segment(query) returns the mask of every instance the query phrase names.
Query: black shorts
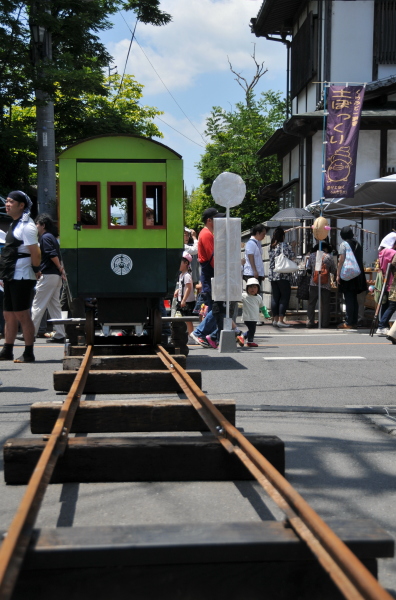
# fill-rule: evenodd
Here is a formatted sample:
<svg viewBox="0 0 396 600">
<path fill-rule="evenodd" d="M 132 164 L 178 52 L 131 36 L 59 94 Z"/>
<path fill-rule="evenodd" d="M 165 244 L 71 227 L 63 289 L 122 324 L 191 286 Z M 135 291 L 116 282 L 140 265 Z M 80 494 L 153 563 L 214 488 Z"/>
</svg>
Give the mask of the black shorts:
<svg viewBox="0 0 396 600">
<path fill-rule="evenodd" d="M 196 303 L 194 302 L 196 301 L 192 301 L 190 302 L 186 302 L 186 304 L 184 307 L 180 307 L 180 303 L 178 303 L 177 310 L 179 310 L 181 312 L 182 316 L 189 316 L 193 315 L 193 311 Z"/>
<path fill-rule="evenodd" d="M 31 309 L 33 298 L 33 290 L 36 284 L 36 280 L 23 279 L 20 280 L 3 281 L 4 288 L 4 297 L 3 310 L 10 312 L 18 312 Z"/>
</svg>

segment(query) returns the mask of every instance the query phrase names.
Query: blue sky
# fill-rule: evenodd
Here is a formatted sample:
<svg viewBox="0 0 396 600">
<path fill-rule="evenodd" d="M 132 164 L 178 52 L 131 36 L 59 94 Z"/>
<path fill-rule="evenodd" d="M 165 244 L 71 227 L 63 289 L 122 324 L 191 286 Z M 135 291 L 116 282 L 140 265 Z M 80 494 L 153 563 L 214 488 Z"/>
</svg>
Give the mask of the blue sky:
<svg viewBox="0 0 396 600">
<path fill-rule="evenodd" d="M 251 57 L 255 47 L 257 62 L 265 61 L 266 72 L 256 89 L 257 93 L 270 89 L 285 91 L 286 69 L 286 51 L 283 44 L 255 37 L 250 31 L 249 22 L 259 11 L 262 0 L 162 0 L 161 8 L 172 15 L 173 22 L 163 27 L 146 26 L 138 23 L 132 47 L 125 73 L 135 75 L 138 82 L 144 85 L 142 103 L 156 107 L 165 112 L 156 123 L 164 135 L 161 141 L 183 156 L 185 185 L 189 191 L 200 183 L 195 165 L 204 151 L 203 133 L 205 129 L 205 122 L 213 106 L 220 106 L 229 111 L 238 101 L 243 100 L 243 92 L 229 68 L 227 55 L 234 69 L 250 81 L 256 67 Z M 135 19 L 134 14 L 124 12 L 113 17 L 114 27 L 100 35 L 113 58 L 119 74 L 123 72 Z"/>
</svg>

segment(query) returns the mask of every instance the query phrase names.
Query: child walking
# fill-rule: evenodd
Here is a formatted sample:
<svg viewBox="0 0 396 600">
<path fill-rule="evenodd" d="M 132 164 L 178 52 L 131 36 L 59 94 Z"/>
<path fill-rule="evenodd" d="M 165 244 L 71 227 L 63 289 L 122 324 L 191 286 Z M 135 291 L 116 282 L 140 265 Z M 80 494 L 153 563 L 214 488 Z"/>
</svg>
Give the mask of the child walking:
<svg viewBox="0 0 396 600">
<path fill-rule="evenodd" d="M 262 312 L 266 316 L 267 311 L 263 304 L 262 298 L 259 294 L 260 287 L 259 286 L 259 281 L 255 278 L 248 278 L 246 285 L 246 292 L 242 293 L 243 312 L 242 317 L 243 320 L 248 329 L 248 331 L 244 333 L 244 338 L 247 342 L 247 347 L 258 347 L 258 344 L 254 342 L 254 337 L 256 329 L 256 325 L 259 318 L 259 313 Z"/>
<path fill-rule="evenodd" d="M 178 282 L 174 295 L 178 302 L 177 309 L 180 310 L 184 317 L 192 315 L 196 303 L 190 266 L 191 265 L 192 257 L 188 252 L 184 251 L 179 269 L 180 270 Z M 190 335 L 194 329 L 192 321 L 186 322 L 188 334 Z"/>
</svg>

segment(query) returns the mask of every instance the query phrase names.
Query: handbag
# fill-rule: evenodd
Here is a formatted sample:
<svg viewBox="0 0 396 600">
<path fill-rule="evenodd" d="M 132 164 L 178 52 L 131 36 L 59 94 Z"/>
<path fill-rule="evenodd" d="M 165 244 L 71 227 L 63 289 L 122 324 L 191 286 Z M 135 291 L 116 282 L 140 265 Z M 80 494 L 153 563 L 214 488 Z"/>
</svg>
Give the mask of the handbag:
<svg viewBox="0 0 396 600">
<path fill-rule="evenodd" d="M 357 277 L 361 272 L 360 268 L 358 264 L 355 256 L 349 244 L 347 242 L 346 247 L 346 255 L 340 274 L 340 278 L 344 280 L 344 281 L 348 281 Z"/>
<path fill-rule="evenodd" d="M 282 247 L 282 251 L 279 255 L 275 257 L 275 268 L 272 270 L 276 273 L 293 273 L 298 270 L 298 265 L 293 261 L 286 256 L 283 252 L 283 245 Z"/>
</svg>

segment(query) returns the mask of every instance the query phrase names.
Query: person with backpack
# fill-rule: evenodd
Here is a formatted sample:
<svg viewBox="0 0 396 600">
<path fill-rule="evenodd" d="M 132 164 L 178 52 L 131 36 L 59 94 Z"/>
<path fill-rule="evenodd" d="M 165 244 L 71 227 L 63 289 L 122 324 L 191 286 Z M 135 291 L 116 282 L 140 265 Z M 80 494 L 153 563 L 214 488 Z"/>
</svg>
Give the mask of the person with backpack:
<svg viewBox="0 0 396 600">
<path fill-rule="evenodd" d="M 337 329 L 351 329 L 356 328 L 358 321 L 358 304 L 357 295 L 367 289 L 367 283 L 364 271 L 363 260 L 363 251 L 362 247 L 353 237 L 353 230 L 348 226 L 341 228 L 340 235 L 343 241 L 340 245 L 339 252 L 339 260 L 337 270 L 337 282 L 340 290 L 344 296 L 346 309 L 345 322 L 339 325 Z"/>
<path fill-rule="evenodd" d="M 307 273 L 311 275 L 309 287 L 309 299 L 307 311 L 308 319 L 306 328 L 315 328 L 315 311 L 319 296 L 319 274 L 320 272 L 321 316 L 321 326 L 327 329 L 330 325 L 330 308 L 331 286 L 330 274 L 336 274 L 336 269 L 333 258 L 331 254 L 331 245 L 327 242 L 322 240 L 321 247 L 323 254 L 321 264 L 321 270 L 316 270 L 317 253 L 319 249 L 319 244 L 316 244 L 309 257 L 307 264 Z"/>
</svg>

